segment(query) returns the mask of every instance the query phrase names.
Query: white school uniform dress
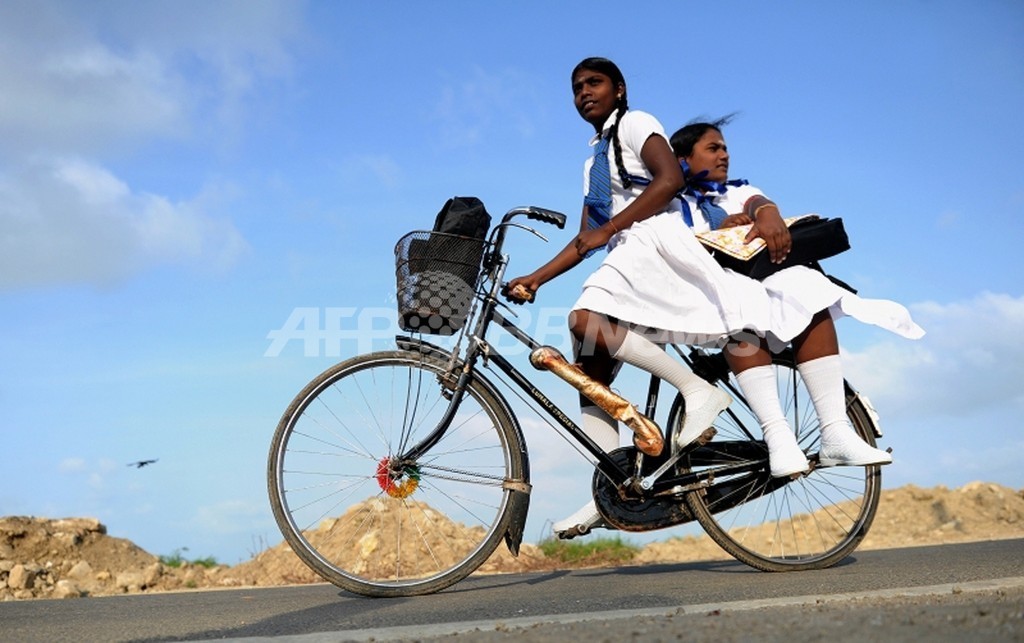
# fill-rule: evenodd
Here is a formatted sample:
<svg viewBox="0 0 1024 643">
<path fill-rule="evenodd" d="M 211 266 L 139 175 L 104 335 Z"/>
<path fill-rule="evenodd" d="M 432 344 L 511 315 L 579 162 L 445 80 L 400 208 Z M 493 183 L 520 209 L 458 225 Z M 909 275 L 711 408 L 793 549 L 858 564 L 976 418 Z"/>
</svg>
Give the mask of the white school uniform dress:
<svg viewBox="0 0 1024 643">
<path fill-rule="evenodd" d="M 804 267 L 787 268 L 760 282 L 721 267 L 698 241 L 683 219 L 680 200 L 674 199 L 667 210 L 618 232 L 609 240 L 607 256 L 583 285 L 583 291 L 573 308 L 594 311 L 655 332 L 652 340 L 685 344 L 722 344 L 728 336 L 749 330 L 767 339 L 772 350 L 780 350 L 808 326 L 814 314 L 827 308 L 834 319 L 847 315 L 909 338 L 920 338 L 924 333 L 902 305 L 892 301 L 864 299 L 832 283 L 820 272 Z M 623 115 L 618 134 L 624 166 L 628 174 L 653 179 L 640 157 L 641 148 L 651 135 L 668 140 L 660 123 L 648 113 L 630 110 Z M 616 169 L 614 145 L 609 146 L 613 217 L 645 189 L 635 183 L 626 191 Z M 728 190 L 717 202 L 729 213 L 740 212 L 744 202 L 759 190 L 745 186 Z M 695 227 L 708 225 L 693 201 L 690 205 Z M 592 157 L 584 165 L 584 195 L 589 190 L 588 179 Z M 614 113 L 603 128 L 605 133 L 615 120 Z"/>
</svg>

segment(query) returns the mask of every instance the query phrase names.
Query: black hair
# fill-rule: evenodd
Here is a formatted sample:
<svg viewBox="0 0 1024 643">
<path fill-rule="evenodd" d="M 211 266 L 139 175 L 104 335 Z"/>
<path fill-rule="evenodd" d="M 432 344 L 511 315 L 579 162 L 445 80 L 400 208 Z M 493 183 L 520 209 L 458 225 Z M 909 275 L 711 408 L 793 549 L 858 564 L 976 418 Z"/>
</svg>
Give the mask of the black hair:
<svg viewBox="0 0 1024 643">
<path fill-rule="evenodd" d="M 697 119 L 688 123 L 673 134 L 670 139 L 670 144 L 674 153 L 678 157 L 687 157 L 691 155 L 696 144 L 705 134 L 709 130 L 714 130 L 720 133 L 723 127 L 733 120 L 736 114 L 732 113 L 712 121 Z"/>
<path fill-rule="evenodd" d="M 594 71 L 608 76 L 616 87 L 622 85 L 622 95 L 617 99 L 616 106 L 617 119 L 609 130 L 609 135 L 615 152 L 617 172 L 625 189 L 631 188 L 632 182 L 622 160 L 621 145 L 618 135 L 618 128 L 620 120 L 628 109 L 628 100 L 625 79 L 619 67 L 612 61 L 606 58 L 598 57 L 589 57 L 577 64 L 574 68 L 571 75 L 571 82 L 575 79 L 576 75 L 582 70 Z"/>
</svg>

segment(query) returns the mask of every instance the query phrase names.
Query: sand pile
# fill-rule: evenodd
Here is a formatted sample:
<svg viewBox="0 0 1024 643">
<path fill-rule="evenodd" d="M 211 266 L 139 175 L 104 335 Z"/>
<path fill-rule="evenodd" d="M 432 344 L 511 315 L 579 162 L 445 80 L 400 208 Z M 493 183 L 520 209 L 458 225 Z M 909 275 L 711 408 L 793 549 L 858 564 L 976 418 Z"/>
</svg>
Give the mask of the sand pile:
<svg viewBox="0 0 1024 643">
<path fill-rule="evenodd" d="M 253 559 L 232 567 L 220 565 L 209 568 L 190 564 L 172 567 L 127 540 L 109 536 L 101 522 L 92 518 L 51 519 L 27 517 L 0 517 L 0 600 L 36 598 L 61 598 L 213 587 L 261 586 L 322 582 L 284 543 L 262 552 Z M 883 492 L 873 527 L 859 549 L 891 548 L 1024 537 L 1024 492 L 991 483 L 975 482 L 956 489 L 907 486 Z M 395 528 L 395 515 L 388 507 L 392 500 L 373 499 L 349 510 L 371 514 L 380 528 L 357 539 L 349 520 L 342 518 L 322 523 L 307 536 L 315 543 L 322 543 L 327 557 L 337 557 L 369 574 L 394 568 L 398 560 L 424 560 L 422 547 L 441 559 L 478 541 L 471 530 L 421 505 L 419 513 L 429 519 L 428 540 L 407 538 L 408 551 L 382 552 L 385 541 L 377 535 Z M 730 558 L 706 536 L 670 539 L 645 546 L 633 563 L 667 563 Z M 518 559 L 511 556 L 503 544 L 479 570 L 483 573 L 535 571 L 560 568 L 561 563 L 547 559 L 537 547 L 523 543 Z"/>
</svg>

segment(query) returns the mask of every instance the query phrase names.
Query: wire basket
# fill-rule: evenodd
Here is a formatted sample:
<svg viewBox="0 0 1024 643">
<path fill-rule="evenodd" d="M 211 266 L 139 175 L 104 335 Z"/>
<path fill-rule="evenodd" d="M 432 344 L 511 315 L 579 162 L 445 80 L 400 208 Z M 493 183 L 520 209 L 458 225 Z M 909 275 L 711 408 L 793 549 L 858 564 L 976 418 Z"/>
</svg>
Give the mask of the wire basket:
<svg viewBox="0 0 1024 643">
<path fill-rule="evenodd" d="M 471 306 L 485 242 L 481 239 L 427 231 L 415 231 L 403 236 L 395 247 L 396 263 L 397 299 L 400 327 L 405 331 L 444 335 L 451 335 L 463 327 Z"/>
</svg>

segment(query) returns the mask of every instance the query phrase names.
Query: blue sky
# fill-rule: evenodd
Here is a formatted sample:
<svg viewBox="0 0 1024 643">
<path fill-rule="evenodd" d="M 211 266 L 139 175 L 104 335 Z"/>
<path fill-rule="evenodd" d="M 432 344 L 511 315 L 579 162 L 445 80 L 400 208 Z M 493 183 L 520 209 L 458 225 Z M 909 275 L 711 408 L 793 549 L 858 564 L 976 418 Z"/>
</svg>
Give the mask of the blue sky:
<svg viewBox="0 0 1024 643">
<path fill-rule="evenodd" d="M 847 320 L 839 324 L 848 377 L 876 403 L 897 462 L 885 471 L 885 485 L 958 486 L 975 479 L 1021 488 L 1024 293 L 1018 254 L 1024 227 L 1024 125 L 1024 6 L 1014 0 L 981 2 L 707 3 L 656 2 L 633 6 L 598 2 L 447 3 L 289 2 L 4 2 L 0 6 L 0 394 L 4 481 L 0 485 L 0 515 L 93 516 L 156 555 L 183 549 L 234 564 L 281 540 L 266 500 L 264 468 L 270 438 L 282 411 L 305 382 L 334 362 L 385 342 L 394 295 L 392 246 L 403 233 L 428 226 L 451 195 L 478 195 L 496 217 L 513 206 L 536 204 L 578 216 L 589 129 L 572 108 L 569 75 L 576 61 L 595 54 L 615 59 L 627 77 L 631 106 L 656 114 L 670 132 L 693 117 L 740 113 L 726 131 L 734 173 L 765 189 L 787 214 L 815 212 L 844 218 L 854 248 L 826 266 L 867 295 L 903 301 L 929 335 L 914 343 Z M 526 421 L 535 481 L 527 539 L 580 505 L 590 479 L 588 467 L 552 432 Z M 343 316 L 337 343 L 274 345 L 271 339 L 297 309 Z M 548 341 L 565 341 L 557 317 L 574 301 L 586 271 L 582 268 L 545 287 L 523 324 L 556 327 Z M 512 274 L 527 273 L 568 240 L 570 232 L 549 229 L 550 245 L 523 235 L 514 239 Z M 144 470 L 125 466 L 144 457 L 160 460 Z M 358 327 L 359 313 L 378 325 Z"/>
</svg>

